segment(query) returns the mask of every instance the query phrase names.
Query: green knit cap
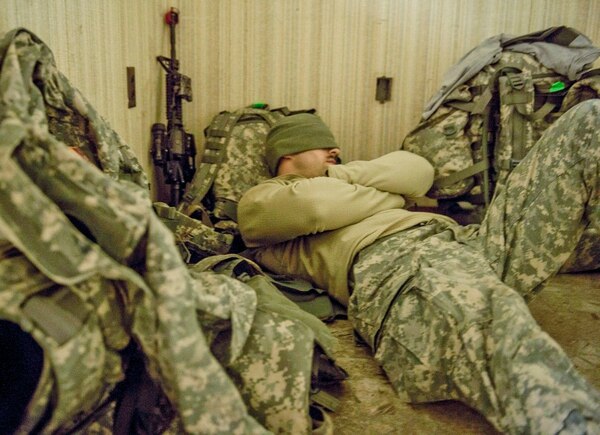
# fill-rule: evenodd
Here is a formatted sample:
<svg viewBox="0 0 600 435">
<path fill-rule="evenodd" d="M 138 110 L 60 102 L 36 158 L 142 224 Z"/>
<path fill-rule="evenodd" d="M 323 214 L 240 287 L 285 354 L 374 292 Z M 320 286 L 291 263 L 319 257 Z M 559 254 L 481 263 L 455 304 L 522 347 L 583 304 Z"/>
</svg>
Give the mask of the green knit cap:
<svg viewBox="0 0 600 435">
<path fill-rule="evenodd" d="M 314 149 L 326 149 L 338 147 L 330 130 L 317 115 L 306 113 L 302 113 L 285 117 L 276 122 L 268 134 L 266 140 L 266 153 L 265 158 L 272 175 L 276 174 L 278 164 L 281 157 L 297 153 Z"/>
</svg>

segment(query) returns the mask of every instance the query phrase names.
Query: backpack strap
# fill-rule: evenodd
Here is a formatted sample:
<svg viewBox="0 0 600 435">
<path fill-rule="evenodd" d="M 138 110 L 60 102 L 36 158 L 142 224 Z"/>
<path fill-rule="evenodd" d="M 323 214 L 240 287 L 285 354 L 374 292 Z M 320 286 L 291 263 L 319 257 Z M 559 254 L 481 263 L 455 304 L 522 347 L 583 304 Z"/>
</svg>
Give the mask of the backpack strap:
<svg viewBox="0 0 600 435">
<path fill-rule="evenodd" d="M 445 103 L 448 106 L 482 116 L 483 120 L 481 144 L 481 151 L 483 159 L 464 169 L 453 173 L 443 178 L 436 180 L 434 184 L 439 188 L 450 186 L 453 184 L 481 173 L 481 181 L 483 201 L 486 209 L 491 200 L 490 176 L 489 171 L 490 166 L 489 145 L 490 141 L 489 137 L 490 125 L 490 111 L 491 103 L 497 92 L 497 83 L 500 76 L 507 75 L 518 81 L 518 75 L 521 71 L 521 66 L 513 63 L 505 63 L 492 77 L 489 84 L 483 89 L 478 100 L 469 102 L 449 101 Z M 548 109 L 550 111 L 554 108 L 544 108 L 544 110 L 540 109 L 540 115 Z"/>
<path fill-rule="evenodd" d="M 468 112 L 472 114 L 482 114 L 485 110 L 492 99 L 493 95 L 491 87 L 487 86 L 481 94 L 477 101 L 466 102 L 458 101 L 450 101 L 446 103 L 448 106 L 456 108 Z"/>
<path fill-rule="evenodd" d="M 487 170 L 489 166 L 487 159 L 478 162 L 473 165 L 468 167 L 464 169 L 453 173 L 445 177 L 435 181 L 435 185 L 438 187 L 446 187 L 451 185 L 457 182 L 470 177 L 480 172 Z"/>
<path fill-rule="evenodd" d="M 285 106 L 274 109 L 272 109 L 271 112 L 279 112 L 285 116 L 289 116 L 297 114 L 305 113 L 309 113 L 312 114 L 316 113 L 316 109 L 313 108 L 309 109 L 293 110 L 289 110 L 289 108 Z"/>
<path fill-rule="evenodd" d="M 229 112 L 225 111 L 217 115 L 206 129 L 204 133 L 206 138 L 204 149 L 200 165 L 184 194 L 181 202 L 178 207 L 179 211 L 186 214 L 192 206 L 200 203 L 210 188 L 215 178 L 219 166 L 222 161 L 232 130 L 238 121 L 242 113 L 238 112 Z"/>
</svg>

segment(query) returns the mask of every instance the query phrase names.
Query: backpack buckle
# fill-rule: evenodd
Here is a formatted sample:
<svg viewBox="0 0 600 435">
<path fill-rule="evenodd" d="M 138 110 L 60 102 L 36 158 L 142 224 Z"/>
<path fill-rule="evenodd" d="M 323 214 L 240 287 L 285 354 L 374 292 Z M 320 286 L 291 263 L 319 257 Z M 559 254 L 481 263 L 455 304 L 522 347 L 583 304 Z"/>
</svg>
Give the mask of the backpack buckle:
<svg viewBox="0 0 600 435">
<path fill-rule="evenodd" d="M 516 90 L 522 90 L 525 84 L 525 79 L 524 79 L 522 74 L 513 73 L 509 71 L 506 75 L 510 84 L 511 87 Z"/>
<path fill-rule="evenodd" d="M 510 160 L 510 170 L 512 171 L 521 161 L 521 159 L 514 159 L 514 158 Z"/>
</svg>

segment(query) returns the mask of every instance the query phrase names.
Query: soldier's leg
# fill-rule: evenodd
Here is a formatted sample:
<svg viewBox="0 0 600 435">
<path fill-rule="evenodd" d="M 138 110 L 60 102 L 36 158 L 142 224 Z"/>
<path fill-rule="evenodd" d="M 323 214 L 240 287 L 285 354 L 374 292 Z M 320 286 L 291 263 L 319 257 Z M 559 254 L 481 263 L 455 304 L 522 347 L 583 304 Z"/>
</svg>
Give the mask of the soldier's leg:
<svg viewBox="0 0 600 435">
<path fill-rule="evenodd" d="M 411 402 L 422 402 L 452 399 L 460 400 L 481 412 L 500 431 L 510 433 L 556 433 L 564 427 L 566 420 L 592 425 L 600 424 L 600 395 L 578 374 L 562 349 L 536 324 L 521 296 L 500 281 L 479 251 L 456 240 L 456 234 L 462 230 L 438 228 L 434 231 L 428 225 L 389 238 L 370 246 L 361 252 L 353 268 L 354 289 L 350 302 L 349 313 L 359 333 L 374 347 L 375 355 L 400 396 Z M 398 277 L 404 277 L 402 288 L 397 287 Z M 378 326 L 377 313 L 383 313 Z"/>
<path fill-rule="evenodd" d="M 568 269 L 592 270 L 600 267 L 600 100 L 589 100 L 570 110 L 549 129 L 545 133 L 528 155 L 510 175 L 505 186 L 499 188 L 479 231 L 484 253 L 502 280 L 526 297 L 530 295 L 549 277 L 556 273 L 568 259 Z"/>
<path fill-rule="evenodd" d="M 584 231 L 576 247 L 569 258 L 561 267 L 560 272 L 567 273 L 572 272 L 595 271 L 600 271 L 600 230 L 596 222 L 590 222 Z"/>
</svg>

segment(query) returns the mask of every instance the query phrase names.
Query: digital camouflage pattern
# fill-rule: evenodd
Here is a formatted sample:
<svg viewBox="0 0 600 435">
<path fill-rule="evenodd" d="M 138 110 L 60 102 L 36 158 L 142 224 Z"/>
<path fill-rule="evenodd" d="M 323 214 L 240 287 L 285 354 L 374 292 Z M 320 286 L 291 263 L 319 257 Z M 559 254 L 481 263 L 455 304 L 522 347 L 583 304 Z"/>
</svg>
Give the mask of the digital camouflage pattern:
<svg viewBox="0 0 600 435">
<path fill-rule="evenodd" d="M 182 252 L 182 257 L 187 263 L 191 263 L 195 259 L 213 255 L 228 253 L 233 243 L 234 234 L 227 232 L 219 231 L 214 228 L 211 222 L 204 220 L 193 218 L 183 213 L 176 208 L 161 202 L 155 202 L 153 205 L 155 211 L 165 225 L 173 232 L 177 244 Z"/>
<path fill-rule="evenodd" d="M 270 109 L 266 106 L 262 108 L 246 107 L 231 112 L 224 111 L 215 116 L 205 131 L 205 144 L 201 163 L 178 208 L 183 214 L 194 217 L 198 208 L 202 208 L 210 218 L 210 223 L 205 223 L 214 226 L 215 231 L 233 235 L 240 234 L 237 225 L 237 204 L 244 193 L 250 188 L 271 177 L 264 158 L 266 137 L 272 125 L 279 119 L 294 113 L 307 112 L 314 113 L 313 109 L 292 112 L 286 108 Z M 221 244 L 221 250 L 213 253 L 221 254 L 237 248 Z"/>
<path fill-rule="evenodd" d="M 163 203 L 156 203 L 155 208 L 167 226 L 175 232 L 178 244 L 183 251 L 186 262 L 192 263 L 209 255 L 216 255 L 241 250 L 233 245 L 235 235 L 239 234 L 237 226 L 237 203 L 245 191 L 257 183 L 270 177 L 264 158 L 264 142 L 271 125 L 284 114 L 280 112 L 254 108 L 245 108 L 232 112 L 224 111 L 215 116 L 205 131 L 205 141 L 201 162 L 180 203 L 177 207 L 170 208 Z"/>
<path fill-rule="evenodd" d="M 352 269 L 353 293 L 350 300 L 349 314 L 357 331 L 368 342 L 400 396 L 411 402 L 458 399 L 477 409 L 501 432 L 519 434 L 580 433 L 600 433 L 600 394 L 580 376 L 564 352 L 533 320 L 523 299 L 532 297 L 567 259 L 589 270 L 600 268 L 600 100 L 591 100 L 575 107 L 552 126 L 498 190 L 482 224 L 462 227 L 434 221 L 380 240 L 361 251 Z"/>
<path fill-rule="evenodd" d="M 44 373 L 19 427 L 19 432 L 67 430 L 101 404 L 124 376 L 123 349 L 133 344 L 141 350 L 147 371 L 163 390 L 177 415 L 167 432 L 246 434 L 269 433 L 269 425 L 280 428 L 282 416 L 307 414 L 308 399 L 291 401 L 281 391 L 292 390 L 305 381 L 299 374 L 288 378 L 286 368 L 274 363 L 273 372 L 265 373 L 264 386 L 272 386 L 269 398 L 273 410 L 263 419 L 267 429 L 248 413 L 256 408 L 253 394 L 260 386 L 240 392 L 226 370 L 209 349 L 217 343 L 227 356 L 227 364 L 258 378 L 252 367 L 265 367 L 260 359 L 265 351 L 256 340 L 257 331 L 273 332 L 272 359 L 301 348 L 306 357 L 314 345 L 312 335 L 303 340 L 297 331 L 306 329 L 268 310 L 253 288 L 236 279 L 209 272 L 190 271 L 181 258 L 172 233 L 154 213 L 144 173 L 128 148 L 66 78 L 57 70 L 50 50 L 35 35 L 21 28 L 7 34 L 0 44 L 0 224 L 2 287 L 0 291 L 0 319 L 14 322 L 36 339 L 44 351 Z M 69 328 L 56 327 L 52 313 L 69 320 Z M 293 420 L 300 433 L 310 431 L 310 423 Z M 276 337 L 294 337 L 293 347 L 288 340 L 279 346 Z"/>
<path fill-rule="evenodd" d="M 531 69 L 524 68 L 518 73 L 507 71 L 498 79 L 498 90 L 500 105 L 496 141 L 494 145 L 494 166 L 496 187 L 504 183 L 509 173 L 525 156 L 538 140 L 546 129 L 571 108 L 582 101 L 600 97 L 600 71 L 591 71 L 572 85 L 565 77 L 552 72 L 540 66 L 537 70 L 532 65 Z M 568 90 L 552 91 L 553 86 L 560 88 L 560 83 L 564 83 Z M 529 57 L 530 64 L 536 61 Z"/>
<path fill-rule="evenodd" d="M 493 204 L 482 223 L 479 235 L 486 256 L 501 279 L 527 298 L 534 294 L 547 277 L 554 274 L 564 263 L 572 271 L 596 270 L 600 265 L 600 189 L 599 185 L 600 145 L 600 99 L 593 99 L 579 104 L 569 111 L 545 132 L 543 136 L 502 186 L 496 192 Z"/>
<path fill-rule="evenodd" d="M 46 276 L 12 245 L 3 240 L 0 258 L 0 274 L 3 284 L 0 294 L 0 318 L 18 325 L 22 330 L 31 335 L 44 352 L 47 363 L 43 366 L 33 397 L 27 410 L 27 417 L 20 426 L 18 433 L 30 433 L 40 429 L 37 425 L 44 415 L 52 396 L 58 395 L 51 418 L 43 427 L 48 433 L 61 427 L 65 422 L 74 423 L 105 401 L 117 383 L 123 380 L 124 374 L 119 353 L 130 340 L 118 315 L 117 289 L 108 281 L 99 277 L 67 286 L 60 285 Z M 17 380 L 14 390 L 24 387 Z"/>
<path fill-rule="evenodd" d="M 311 390 L 319 387 L 317 380 L 320 369 L 336 375 L 338 380 L 345 378 L 345 372 L 336 366 L 332 357 L 336 343 L 326 325 L 313 316 L 305 312 L 279 292 L 259 266 L 249 260 L 234 254 L 210 257 L 190 267 L 192 274 L 208 270 L 240 280 L 255 290 L 257 301 L 255 318 L 242 354 L 232 356 L 217 340 L 218 336 L 207 336 L 213 345 L 213 352 L 227 368 L 257 420 L 276 433 L 307 433 L 311 431 L 312 421 L 308 413 Z M 313 353 L 313 341 L 317 343 L 324 354 Z M 223 290 L 214 284 L 208 291 L 219 293 Z M 313 366 L 313 361 L 318 357 L 320 363 Z M 212 274 L 214 280 L 222 277 Z"/>
<path fill-rule="evenodd" d="M 439 199 L 450 199 L 466 195 L 463 199 L 477 204 L 485 201 L 481 194 L 490 197 L 497 185 L 503 184 L 508 174 L 533 146 L 545 130 L 570 108 L 582 101 L 600 96 L 600 75 L 591 73 L 574 83 L 567 78 L 545 67 L 532 56 L 523 53 L 504 51 L 495 63 L 486 66 L 475 76 L 455 89 L 431 116 L 423 120 L 405 137 L 402 148 L 426 157 L 435 168 L 435 183 L 428 196 Z M 487 181 L 482 172 L 489 167 L 491 171 Z"/>
<path fill-rule="evenodd" d="M 453 174 L 474 166 L 474 157 L 472 151 L 472 144 L 479 144 L 481 140 L 481 129 L 483 118 L 482 113 L 471 113 L 443 105 L 431 117 L 423 121 L 405 137 L 402 145 L 403 149 L 425 157 L 433 165 L 435 172 L 435 180 L 443 179 Z M 471 176 L 447 186 L 442 187 L 434 186 L 428 194 L 429 197 L 438 199 L 451 198 L 470 192 L 475 183 Z M 483 98 L 481 95 L 472 95 L 467 86 L 455 90 L 449 97 L 457 101 L 476 102 Z"/>
<path fill-rule="evenodd" d="M 507 65 L 518 67 L 522 71 L 551 72 L 529 55 L 512 52 L 503 52 L 497 62 L 486 66 L 476 75 L 450 93 L 437 111 L 429 117 L 421 121 L 405 138 L 401 148 L 426 157 L 434 167 L 436 182 L 460 171 L 466 170 L 483 159 L 484 153 L 482 146 L 485 119 L 490 108 L 497 76 Z M 435 185 L 428 194 L 431 198 L 453 198 L 470 192 L 475 185 L 475 180 L 470 176 L 449 185 Z M 494 140 L 489 136 L 486 140 Z M 479 186 L 477 193 L 481 193 Z"/>
<path fill-rule="evenodd" d="M 93 133 L 105 141 L 103 154 L 111 177 L 99 171 L 53 136 L 46 121 L 45 96 L 52 90 L 52 105 L 63 94 L 63 103 L 110 132 L 109 127 L 55 68 L 50 51 L 32 33 L 23 30 L 10 33 L 3 41 L 4 52 L 0 82 L 2 98 L 0 133 L 2 142 L 0 178 L 1 234 L 50 280 L 69 289 L 85 301 L 92 300 L 94 285 L 103 285 L 110 291 L 109 283 L 120 282 L 118 293 L 112 297 L 126 303 L 117 311 L 128 315 L 121 323 L 127 325 L 127 331 L 141 346 L 147 358 L 149 371 L 161 382 L 188 432 L 266 432 L 248 414 L 239 394 L 221 367 L 208 350 L 201 327 L 196 320 L 197 312 L 209 309 L 211 303 L 203 293 L 202 279 L 192 280 L 173 243 L 173 236 L 158 220 L 152 212 L 147 190 L 127 180 L 116 181 L 122 154 L 114 134 L 103 135 L 101 128 Z M 80 384 L 74 394 L 68 394 L 75 386 L 60 381 L 52 384 L 50 392 L 60 389 L 61 393 L 53 405 L 50 431 L 103 398 L 107 387 L 103 383 L 116 381 L 115 376 L 93 376 L 97 372 L 111 373 L 117 363 L 114 359 L 102 362 L 102 353 L 87 353 L 81 348 L 82 355 L 66 349 L 55 358 L 51 367 L 55 376 L 67 367 L 69 376 L 75 371 L 89 375 L 89 387 L 82 396 Z M 97 309 L 89 301 L 92 323 L 115 313 L 101 297 L 108 298 L 106 291 L 101 293 Z M 71 224 L 66 213 L 81 222 L 90 232 L 96 244 Z M 247 297 L 251 291 L 232 279 L 232 289 L 238 289 L 239 297 Z M 94 332 L 96 339 L 88 346 L 100 347 L 104 330 L 98 326 Z M 31 73 L 46 84 L 42 92 L 33 84 Z M 28 414 L 24 421 L 26 425 L 35 423 Z M 250 323 L 253 312 L 242 313 Z M 33 70 L 35 63 L 45 65 Z M 10 308 L 3 304 L 3 313 Z"/>
<path fill-rule="evenodd" d="M 262 181 L 271 178 L 264 159 L 266 135 L 276 120 L 284 116 L 280 112 L 261 109 L 253 109 L 245 108 L 232 113 L 238 119 L 232 127 L 225 149 L 225 155 L 221 165 L 217 171 L 211 190 L 215 200 L 214 213 L 216 218 L 223 219 L 229 219 L 236 218 L 228 213 L 228 203 L 237 203 L 245 191 Z M 208 135 L 214 134 L 209 127 Z"/>
</svg>

